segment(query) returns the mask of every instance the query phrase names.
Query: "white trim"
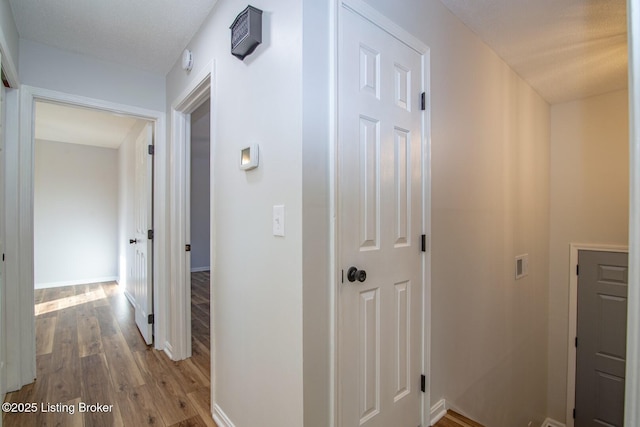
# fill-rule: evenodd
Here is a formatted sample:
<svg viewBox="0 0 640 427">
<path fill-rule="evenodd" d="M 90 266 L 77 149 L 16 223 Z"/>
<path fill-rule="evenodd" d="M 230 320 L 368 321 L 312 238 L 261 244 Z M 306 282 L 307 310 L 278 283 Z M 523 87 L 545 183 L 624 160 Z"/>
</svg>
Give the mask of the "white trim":
<svg viewBox="0 0 640 427">
<path fill-rule="evenodd" d="M 340 257 L 338 235 L 338 171 L 337 149 L 338 143 L 338 57 L 339 27 L 338 22 L 339 8 L 337 0 L 333 0 L 330 2 L 329 43 L 329 167 L 329 266 L 330 270 L 329 281 L 329 335 L 330 339 L 329 348 L 330 359 L 329 364 L 330 377 L 329 388 L 329 395 L 330 427 L 335 427 L 339 425 L 338 403 L 340 399 L 338 369 L 338 342 L 339 338 L 338 329 L 338 319 L 337 310 L 339 305 L 338 296 Z"/>
<path fill-rule="evenodd" d="M 567 427 L 566 425 L 555 420 L 548 418 L 546 418 L 541 427 Z"/>
<path fill-rule="evenodd" d="M 3 31 L 0 31 L 0 61 L 1 63 L 0 68 L 4 70 L 6 76 L 8 81 L 11 88 L 19 88 L 19 75 L 17 69 L 17 64 L 14 63 L 13 59 L 8 53 L 8 43 L 6 39 Z"/>
<path fill-rule="evenodd" d="M 228 416 L 224 412 L 217 404 L 213 404 L 213 418 L 216 423 L 219 427 L 235 427 L 235 426 Z"/>
<path fill-rule="evenodd" d="M 103 277 L 98 277 L 65 281 L 53 282 L 35 283 L 35 289 L 42 289 L 51 288 L 89 284 L 109 282 L 115 282 L 118 280 L 118 276 L 107 276 Z"/>
<path fill-rule="evenodd" d="M 576 273 L 576 269 L 578 264 L 578 252 L 582 250 L 606 252 L 628 252 L 627 246 L 604 244 L 588 244 L 570 243 L 570 250 L 569 273 L 569 321 L 567 341 L 568 349 L 567 382 L 566 418 L 567 422 L 567 427 L 574 427 L 573 410 L 575 406 L 576 357 L 575 338 L 577 335 L 577 311 L 578 277 Z"/>
<path fill-rule="evenodd" d="M 166 341 L 165 342 L 164 347 L 164 351 L 167 356 L 168 356 L 170 360 L 174 360 L 174 351 L 172 346 L 170 342 Z"/>
<path fill-rule="evenodd" d="M 170 173 L 171 205 L 171 238 L 172 252 L 177 255 L 171 257 L 171 278 L 176 287 L 175 297 L 172 301 L 173 309 L 176 314 L 174 321 L 175 327 L 170 339 L 174 348 L 174 360 L 181 360 L 191 356 L 191 322 L 190 253 L 184 250 L 185 245 L 189 243 L 189 221 L 190 215 L 189 192 L 189 164 L 190 114 L 208 98 L 213 103 L 213 85 L 214 63 L 210 61 L 194 78 L 187 87 L 173 102 L 171 108 L 171 169 Z M 213 186 L 211 186 L 211 243 L 214 238 Z M 211 137 L 211 158 L 214 159 L 214 139 Z M 214 265 L 213 245 L 211 245 L 210 265 Z M 213 165 L 211 165 L 210 180 L 214 177 Z M 211 136 L 215 127 L 211 126 Z M 212 118 L 214 108 L 210 110 Z"/>
<path fill-rule="evenodd" d="M 360 15 L 364 18 L 370 21 L 400 41 L 421 54 L 425 53 L 430 49 L 423 42 L 414 36 L 369 5 L 361 0 L 341 0 L 342 6 Z"/>
<path fill-rule="evenodd" d="M 627 311 L 628 315 L 627 324 L 627 343 L 625 393 L 625 420 L 624 425 L 631 427 L 640 425 L 640 367 L 640 265 L 639 261 L 640 251 L 640 80 L 640 6 L 636 0 L 627 0 L 628 38 L 628 46 L 629 106 L 630 141 L 629 202 L 629 265 Z"/>
<path fill-rule="evenodd" d="M 25 384 L 32 382 L 35 377 L 35 323 L 34 319 L 33 226 L 34 136 L 34 102 L 38 100 L 68 104 L 132 116 L 154 122 L 156 143 L 155 167 L 154 228 L 163 231 L 166 227 L 166 176 L 165 112 L 157 111 L 39 88 L 22 85 L 20 91 L 20 110 L 18 206 L 19 226 L 16 232 L 19 239 L 19 246 L 17 259 L 19 280 L 15 283 L 7 282 L 8 287 L 16 287 L 13 291 L 15 304 L 10 304 L 6 314 L 20 327 L 12 343 L 7 343 L 8 348 L 14 348 L 21 358 L 14 367 L 19 377 L 16 385 L 20 387 Z M 168 312 L 166 304 L 167 274 L 166 233 L 160 231 L 154 241 L 154 311 L 157 320 L 155 330 L 156 348 L 161 350 L 160 343 L 164 343 Z"/>
<path fill-rule="evenodd" d="M 436 404 L 431 407 L 430 414 L 430 425 L 434 425 L 447 414 L 447 405 L 445 399 L 440 399 Z"/>
<path fill-rule="evenodd" d="M 193 267 L 189 270 L 193 273 L 196 272 L 201 272 L 210 271 L 210 266 L 207 266 L 203 267 Z"/>
<path fill-rule="evenodd" d="M 210 114 L 210 267 L 215 267 L 216 255 L 215 238 L 216 232 L 215 183 L 215 170 L 216 140 L 215 135 L 217 112 L 214 86 L 215 64 L 212 60 L 199 71 L 187 87 L 173 102 L 171 108 L 171 157 L 170 186 L 172 211 L 170 229 L 172 249 L 177 255 L 171 257 L 171 279 L 174 286 L 172 309 L 176 315 L 173 320 L 174 326 L 171 342 L 171 355 L 173 360 L 180 360 L 191 356 L 191 304 L 190 253 L 184 250 L 184 245 L 188 243 L 189 212 L 188 191 L 189 176 L 187 163 L 190 135 L 189 117 L 192 112 L 208 99 L 211 105 Z M 215 415 L 215 408 L 219 408 L 216 403 L 216 360 L 215 345 L 210 349 L 211 395 L 211 410 Z M 210 342 L 215 343 L 215 304 L 214 277 L 210 278 Z M 225 414 L 220 410 L 221 416 Z"/>
<path fill-rule="evenodd" d="M 5 233 L 4 250 L 7 255 L 5 263 L 5 301 L 11 301 L 15 303 L 4 305 L 6 323 L 20 324 L 21 288 L 16 284 L 20 283 L 19 270 L 20 237 L 19 232 L 20 215 L 18 203 L 19 197 L 18 183 L 19 167 L 19 103 L 20 95 L 19 90 L 13 89 L 5 91 L 6 97 L 5 111 L 6 117 L 4 156 L 5 156 L 5 188 L 4 221 Z M 19 328 L 6 328 L 5 355 L 6 359 L 5 382 L 6 391 L 18 390 L 21 386 L 31 381 L 27 379 L 22 371 L 23 359 L 20 352 L 21 337 Z M 12 342 L 15 346 L 9 346 Z"/>
<path fill-rule="evenodd" d="M 341 399 L 339 391 L 340 378 L 339 359 L 339 311 L 340 303 L 338 290 L 340 268 L 339 203 L 340 196 L 338 164 L 339 152 L 338 148 L 339 140 L 338 134 L 339 72 L 340 15 L 344 8 L 361 16 L 409 47 L 422 55 L 422 89 L 426 94 L 426 110 L 422 115 L 422 145 L 423 232 L 427 237 L 427 247 L 422 266 L 423 270 L 422 355 L 422 369 L 427 378 L 426 391 L 423 395 L 421 413 L 422 425 L 427 425 L 431 406 L 431 322 L 430 318 L 431 308 L 431 123 L 430 48 L 425 44 L 363 1 L 359 0 L 337 0 L 336 9 L 331 11 L 331 68 L 330 85 L 332 89 L 330 93 L 330 132 L 331 136 L 330 147 L 330 209 L 332 221 L 330 225 L 331 239 L 330 238 L 332 279 L 330 317 L 332 341 L 331 354 L 331 378 L 332 382 L 330 387 L 332 420 L 334 426 L 340 426 L 340 409 Z"/>
</svg>

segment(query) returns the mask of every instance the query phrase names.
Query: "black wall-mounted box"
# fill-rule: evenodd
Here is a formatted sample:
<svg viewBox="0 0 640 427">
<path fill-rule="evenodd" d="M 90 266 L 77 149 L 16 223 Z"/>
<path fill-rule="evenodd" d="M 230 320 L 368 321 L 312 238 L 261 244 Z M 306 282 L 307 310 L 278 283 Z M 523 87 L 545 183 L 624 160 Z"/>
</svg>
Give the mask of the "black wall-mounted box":
<svg viewBox="0 0 640 427">
<path fill-rule="evenodd" d="M 262 41 L 262 10 L 256 8 L 252 6 L 249 6 L 237 16 L 230 27 L 231 31 L 231 54 L 242 60 L 247 56 L 253 52 Z"/>
</svg>

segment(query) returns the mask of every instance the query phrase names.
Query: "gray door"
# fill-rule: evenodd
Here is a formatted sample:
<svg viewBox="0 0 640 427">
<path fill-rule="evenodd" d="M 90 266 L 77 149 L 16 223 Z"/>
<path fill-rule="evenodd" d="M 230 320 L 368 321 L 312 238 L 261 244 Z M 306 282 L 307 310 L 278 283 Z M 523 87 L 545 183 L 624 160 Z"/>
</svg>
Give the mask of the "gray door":
<svg viewBox="0 0 640 427">
<path fill-rule="evenodd" d="M 579 251 L 578 305 L 577 320 L 577 354 L 575 427 L 608 426 L 623 426 L 624 406 L 627 300 L 628 255 L 624 253 L 588 251 Z"/>
</svg>

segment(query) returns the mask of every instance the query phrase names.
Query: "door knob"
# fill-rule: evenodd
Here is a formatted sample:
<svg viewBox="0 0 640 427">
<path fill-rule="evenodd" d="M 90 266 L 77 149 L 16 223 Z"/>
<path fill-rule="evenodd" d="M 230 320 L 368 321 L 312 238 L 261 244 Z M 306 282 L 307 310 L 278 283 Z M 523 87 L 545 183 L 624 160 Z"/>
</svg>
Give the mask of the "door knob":
<svg viewBox="0 0 640 427">
<path fill-rule="evenodd" d="M 134 244 L 137 243 L 137 239 L 130 239 L 129 242 L 130 244 Z"/>
<path fill-rule="evenodd" d="M 364 282 L 365 281 L 367 276 L 365 270 L 358 270 L 355 266 L 354 268 L 353 266 L 348 269 L 347 274 L 347 278 L 349 282 L 355 282 L 356 280 L 360 282 Z"/>
</svg>

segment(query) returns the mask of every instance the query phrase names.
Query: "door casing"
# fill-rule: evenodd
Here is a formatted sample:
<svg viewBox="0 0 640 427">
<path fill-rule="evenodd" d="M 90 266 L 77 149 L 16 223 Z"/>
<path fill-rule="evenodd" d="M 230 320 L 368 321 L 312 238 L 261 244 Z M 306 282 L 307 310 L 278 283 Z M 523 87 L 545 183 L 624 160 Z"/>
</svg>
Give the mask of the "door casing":
<svg viewBox="0 0 640 427">
<path fill-rule="evenodd" d="M 210 265 L 213 271 L 216 259 L 215 234 L 215 203 L 214 191 L 215 163 L 211 160 L 215 158 L 216 149 L 215 128 L 215 97 L 213 92 L 214 66 L 213 61 L 203 67 L 195 76 L 187 87 L 171 104 L 171 169 L 170 173 L 171 211 L 170 233 L 172 245 L 171 251 L 177 255 L 171 257 L 171 282 L 175 287 L 175 297 L 171 300 L 172 312 L 176 313 L 170 335 L 175 337 L 174 346 L 169 348 L 171 359 L 180 360 L 191 357 L 191 304 L 190 253 L 185 250 L 185 246 L 190 240 L 190 139 L 190 114 L 208 99 L 211 103 L 210 118 Z M 220 425 L 226 425 L 223 421 L 226 416 L 221 412 L 216 404 L 215 384 L 216 378 L 215 352 L 211 350 L 211 410 L 215 421 Z M 215 306 L 213 298 L 214 278 L 211 274 L 210 285 L 210 331 L 212 344 L 215 333 L 213 320 L 215 316 Z"/>
</svg>

